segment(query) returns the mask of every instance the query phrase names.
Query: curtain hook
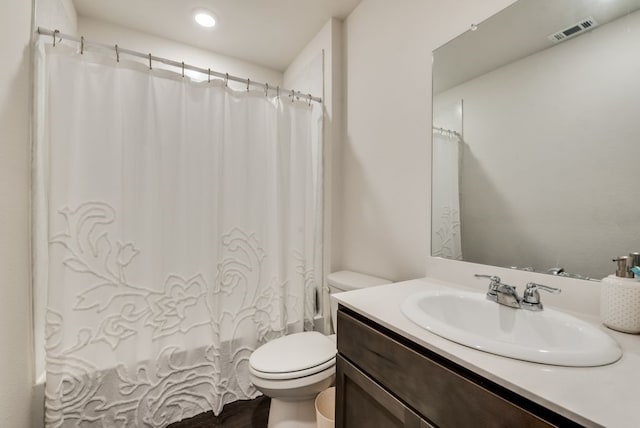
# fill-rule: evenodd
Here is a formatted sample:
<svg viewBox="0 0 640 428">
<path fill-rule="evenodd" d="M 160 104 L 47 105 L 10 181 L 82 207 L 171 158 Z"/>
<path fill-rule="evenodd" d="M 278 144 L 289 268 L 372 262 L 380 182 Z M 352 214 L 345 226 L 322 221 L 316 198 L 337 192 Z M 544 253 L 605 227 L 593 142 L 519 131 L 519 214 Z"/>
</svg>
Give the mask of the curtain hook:
<svg viewBox="0 0 640 428">
<path fill-rule="evenodd" d="M 80 52 L 82 56 L 84 52 L 84 36 L 81 36 L 81 45 Z"/>
<path fill-rule="evenodd" d="M 56 35 L 60 33 L 60 31 L 58 30 L 54 30 L 53 33 L 53 47 L 57 46 L 56 45 Z"/>
<path fill-rule="evenodd" d="M 211 81 L 211 70 L 212 69 L 208 68 L 208 83 L 212 82 Z"/>
<path fill-rule="evenodd" d="M 249 78 L 247 78 L 247 84 L 246 91 L 249 92 L 250 88 L 250 83 L 251 83 Z"/>
<path fill-rule="evenodd" d="M 120 61 L 119 48 L 117 43 L 115 46 L 115 49 L 117 61 L 119 63 Z"/>
<path fill-rule="evenodd" d="M 312 98 L 312 96 L 309 92 L 308 97 L 308 105 L 311 106 Z"/>
<path fill-rule="evenodd" d="M 265 97 L 268 97 L 269 85 L 268 83 L 265 83 Z"/>
<path fill-rule="evenodd" d="M 186 77 L 185 76 L 185 65 L 183 60 L 182 62 L 182 78 Z"/>
<path fill-rule="evenodd" d="M 152 70 L 152 54 L 150 53 L 148 54 L 149 64 L 149 69 Z"/>
<path fill-rule="evenodd" d="M 295 100 L 295 92 L 292 88 L 290 96 L 291 98 L 291 99 L 292 104 Z"/>
<path fill-rule="evenodd" d="M 228 87 L 229 74 L 227 73 L 225 73 L 225 79 L 224 81 L 225 87 Z"/>
<path fill-rule="evenodd" d="M 279 99 L 280 97 L 280 88 L 278 84 L 276 91 L 276 98 Z"/>
</svg>

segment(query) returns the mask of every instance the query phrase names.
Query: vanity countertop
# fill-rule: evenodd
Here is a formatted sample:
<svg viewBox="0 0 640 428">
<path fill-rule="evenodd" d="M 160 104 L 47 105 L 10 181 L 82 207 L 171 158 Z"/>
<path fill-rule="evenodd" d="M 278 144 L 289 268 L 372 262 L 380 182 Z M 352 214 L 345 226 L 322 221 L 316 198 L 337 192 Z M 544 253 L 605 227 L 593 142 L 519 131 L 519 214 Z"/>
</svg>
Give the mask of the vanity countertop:
<svg viewBox="0 0 640 428">
<path fill-rule="evenodd" d="M 432 278 L 425 278 L 342 293 L 334 295 L 339 303 L 431 351 L 435 352 L 464 367 L 471 370 L 500 385 L 577 422 L 589 426 L 624 427 L 640 427 L 640 414 L 637 410 L 640 399 L 640 336 L 615 332 L 602 326 L 597 318 L 575 313 L 571 314 L 595 325 L 609 333 L 621 346 L 624 355 L 618 362 L 605 366 L 584 368 L 554 366 L 520 361 L 483 352 L 449 341 L 418 326 L 404 316 L 400 309 L 402 302 L 412 294 L 424 291 L 450 288 L 468 291 L 476 291 Z"/>
</svg>

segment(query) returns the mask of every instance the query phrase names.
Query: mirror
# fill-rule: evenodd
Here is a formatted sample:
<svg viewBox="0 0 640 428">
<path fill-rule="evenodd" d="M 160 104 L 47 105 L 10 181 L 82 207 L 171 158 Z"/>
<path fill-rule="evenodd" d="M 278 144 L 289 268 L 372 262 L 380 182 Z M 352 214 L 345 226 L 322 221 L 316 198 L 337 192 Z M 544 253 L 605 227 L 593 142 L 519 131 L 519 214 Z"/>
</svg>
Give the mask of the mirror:
<svg viewBox="0 0 640 428">
<path fill-rule="evenodd" d="M 521 0 L 434 51 L 433 82 L 432 256 L 497 266 L 510 267 L 579 278 L 600 279 L 615 271 L 611 258 L 640 250 L 640 13 L 640 0 Z"/>
</svg>

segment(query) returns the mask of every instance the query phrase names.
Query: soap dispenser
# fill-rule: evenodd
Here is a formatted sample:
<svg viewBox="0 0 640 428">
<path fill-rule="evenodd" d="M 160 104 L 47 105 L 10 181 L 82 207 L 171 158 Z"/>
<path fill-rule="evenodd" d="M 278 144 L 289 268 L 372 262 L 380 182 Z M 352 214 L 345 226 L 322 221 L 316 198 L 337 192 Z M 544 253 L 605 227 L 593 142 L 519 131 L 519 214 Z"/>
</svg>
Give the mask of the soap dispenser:
<svg viewBox="0 0 640 428">
<path fill-rule="evenodd" d="M 610 275 L 602 280 L 601 295 L 601 318 L 604 325 L 615 330 L 627 333 L 640 333 L 640 280 L 635 279 L 632 269 L 638 265 L 634 264 L 638 261 L 637 253 L 633 253 L 629 256 L 622 256 L 612 260 L 617 263 L 616 275 Z"/>
</svg>

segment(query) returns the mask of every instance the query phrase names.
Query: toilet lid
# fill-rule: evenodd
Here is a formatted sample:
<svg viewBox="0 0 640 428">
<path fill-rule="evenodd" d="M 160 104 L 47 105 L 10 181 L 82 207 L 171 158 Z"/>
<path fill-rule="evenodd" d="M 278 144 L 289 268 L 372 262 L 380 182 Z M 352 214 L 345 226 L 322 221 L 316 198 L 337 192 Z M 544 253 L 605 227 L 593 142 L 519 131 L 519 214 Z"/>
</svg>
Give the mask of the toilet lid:
<svg viewBox="0 0 640 428">
<path fill-rule="evenodd" d="M 250 357 L 250 367 L 255 371 L 264 373 L 279 374 L 297 372 L 324 365 L 334 359 L 336 355 L 336 343 L 318 332 L 304 332 L 282 337 L 269 342 L 255 350 Z"/>
</svg>

